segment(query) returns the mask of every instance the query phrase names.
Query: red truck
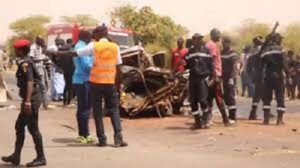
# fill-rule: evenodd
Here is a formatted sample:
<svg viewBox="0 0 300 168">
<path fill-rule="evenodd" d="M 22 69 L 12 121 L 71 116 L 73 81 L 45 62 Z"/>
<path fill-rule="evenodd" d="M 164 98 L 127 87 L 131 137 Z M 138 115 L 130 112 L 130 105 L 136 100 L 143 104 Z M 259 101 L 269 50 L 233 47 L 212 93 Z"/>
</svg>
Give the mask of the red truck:
<svg viewBox="0 0 300 168">
<path fill-rule="evenodd" d="M 57 25 L 52 25 L 48 27 L 47 43 L 49 47 L 55 43 L 55 39 L 59 36 L 61 38 L 65 40 L 69 39 L 73 39 L 74 42 L 77 42 L 78 40 L 79 31 L 82 29 L 86 29 L 90 31 L 91 31 L 96 27 L 83 27 L 75 25 L 69 24 L 55 24 Z M 119 44 L 119 45 L 122 51 L 123 50 L 134 46 L 134 38 L 133 33 L 131 30 L 118 28 L 109 27 L 109 38 L 113 41 Z"/>
</svg>

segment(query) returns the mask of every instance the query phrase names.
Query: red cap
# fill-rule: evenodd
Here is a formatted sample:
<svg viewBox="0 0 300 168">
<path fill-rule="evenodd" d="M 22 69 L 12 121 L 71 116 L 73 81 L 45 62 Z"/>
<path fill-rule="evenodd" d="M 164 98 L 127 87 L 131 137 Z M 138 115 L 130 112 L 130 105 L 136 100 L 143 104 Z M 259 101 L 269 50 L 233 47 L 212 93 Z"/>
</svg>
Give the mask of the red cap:
<svg viewBox="0 0 300 168">
<path fill-rule="evenodd" d="M 19 39 L 21 40 L 16 40 L 13 45 L 14 48 L 21 48 L 27 46 L 31 45 L 30 44 L 30 41 L 25 39 Z"/>
</svg>

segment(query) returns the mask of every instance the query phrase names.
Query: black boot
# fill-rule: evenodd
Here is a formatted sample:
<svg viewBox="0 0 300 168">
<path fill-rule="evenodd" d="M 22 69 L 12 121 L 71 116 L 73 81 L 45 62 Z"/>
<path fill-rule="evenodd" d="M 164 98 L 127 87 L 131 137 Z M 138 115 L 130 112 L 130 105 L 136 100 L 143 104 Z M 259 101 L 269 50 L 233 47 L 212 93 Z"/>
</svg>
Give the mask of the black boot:
<svg viewBox="0 0 300 168">
<path fill-rule="evenodd" d="M 284 112 L 280 111 L 278 111 L 277 122 L 278 127 L 280 125 L 284 125 L 283 118 L 283 116 Z"/>
<path fill-rule="evenodd" d="M 256 112 L 257 108 L 256 106 L 252 106 L 252 108 L 250 112 L 249 120 L 257 120 L 257 116 Z"/>
<path fill-rule="evenodd" d="M 234 110 L 229 110 L 229 119 L 235 121 L 236 121 L 236 109 L 232 109 Z"/>
<path fill-rule="evenodd" d="M 200 115 L 199 114 L 194 116 L 195 122 L 195 124 L 189 129 L 194 130 L 201 129 L 202 127 L 202 123 Z"/>
<path fill-rule="evenodd" d="M 3 157 L 0 159 L 4 162 L 8 163 L 12 163 L 14 165 L 18 166 L 20 163 L 20 158 L 23 145 L 23 141 L 24 142 L 22 138 L 18 137 L 17 136 L 17 140 L 15 144 L 15 150 L 13 154 L 9 156 Z"/>
<path fill-rule="evenodd" d="M 269 125 L 270 115 L 270 111 L 268 110 L 264 110 L 264 119 L 263 124 L 265 125 Z"/>
<path fill-rule="evenodd" d="M 13 155 L 2 157 L 1 159 L 3 162 L 10 163 L 16 166 L 18 166 L 20 163 L 20 156 L 15 155 L 17 154 L 11 154 Z"/>
<path fill-rule="evenodd" d="M 204 112 L 203 115 L 203 128 L 205 129 L 209 129 L 210 127 L 210 118 L 209 120 L 210 117 L 209 112 Z"/>
<path fill-rule="evenodd" d="M 31 162 L 26 164 L 26 167 L 35 167 L 46 166 L 47 165 L 46 160 L 45 158 L 37 158 L 35 159 Z"/>
</svg>

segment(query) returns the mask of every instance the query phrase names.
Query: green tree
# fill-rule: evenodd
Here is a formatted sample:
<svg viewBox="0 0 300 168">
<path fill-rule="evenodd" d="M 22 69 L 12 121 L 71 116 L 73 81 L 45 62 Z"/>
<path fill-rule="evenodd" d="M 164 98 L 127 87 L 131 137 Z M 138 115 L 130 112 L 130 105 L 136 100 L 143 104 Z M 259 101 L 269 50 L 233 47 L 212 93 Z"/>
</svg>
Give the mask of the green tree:
<svg viewBox="0 0 300 168">
<path fill-rule="evenodd" d="M 14 34 L 7 42 L 7 50 L 9 55 L 11 55 L 13 54 L 13 50 L 12 45 L 15 40 L 21 38 L 25 38 L 31 41 L 33 41 L 34 40 L 36 36 L 45 36 L 47 32 L 46 27 L 45 29 L 45 24 L 49 23 L 51 21 L 50 17 L 42 15 L 33 15 L 31 16 L 19 19 L 11 23 L 9 27 L 14 33 Z"/>
<path fill-rule="evenodd" d="M 252 44 L 252 39 L 256 36 L 260 36 L 265 37 L 269 32 L 270 34 L 270 27 L 268 24 L 256 22 L 256 21 L 252 19 L 248 19 L 244 21 L 243 22 L 238 28 L 237 28 L 233 30 L 225 32 L 227 36 L 228 34 L 231 38 L 232 37 L 234 44 L 233 42 L 234 47 L 237 51 L 241 52 L 243 47 L 248 44 Z"/>
<path fill-rule="evenodd" d="M 73 24 L 79 24 L 83 26 L 95 26 L 100 22 L 92 16 L 90 15 L 76 15 L 74 16 L 62 16 L 61 19 L 63 22 Z"/>
<path fill-rule="evenodd" d="M 146 46 L 146 50 L 149 45 L 149 50 L 153 49 L 158 50 L 158 48 L 168 50 L 173 47 L 178 37 L 187 35 L 188 31 L 187 28 L 177 24 L 169 17 L 165 16 L 161 16 L 155 13 L 151 8 L 146 6 L 139 9 L 135 7 L 130 5 L 125 5 L 127 6 L 122 6 L 114 9 L 114 11 L 110 13 L 111 19 L 111 23 L 114 27 L 114 25 L 120 25 L 126 28 L 133 30 L 139 40 L 140 39 Z M 149 52 L 154 52 L 153 50 Z"/>
<path fill-rule="evenodd" d="M 288 26 L 283 34 L 284 38 L 283 41 L 285 48 L 289 50 L 293 50 L 296 54 L 300 54 L 300 40 L 299 42 L 300 36 L 300 23 L 295 23 L 297 24 L 291 24 Z"/>
</svg>

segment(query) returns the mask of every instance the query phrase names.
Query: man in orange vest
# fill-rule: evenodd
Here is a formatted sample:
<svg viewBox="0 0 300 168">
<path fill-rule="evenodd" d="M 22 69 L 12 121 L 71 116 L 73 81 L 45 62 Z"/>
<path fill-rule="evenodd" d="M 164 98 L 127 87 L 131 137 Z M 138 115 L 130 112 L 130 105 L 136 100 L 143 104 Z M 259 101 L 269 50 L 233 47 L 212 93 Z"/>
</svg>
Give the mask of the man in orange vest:
<svg viewBox="0 0 300 168">
<path fill-rule="evenodd" d="M 119 65 L 123 64 L 122 63 L 122 59 L 120 54 L 120 50 L 117 44 L 109 41 L 108 38 L 108 30 L 106 26 L 99 26 L 93 31 L 93 35 L 95 42 L 92 42 L 85 47 L 76 51 L 64 52 L 60 52 L 52 53 L 52 55 L 57 56 L 80 56 L 93 55 L 93 66 L 91 70 L 90 77 L 90 87 L 92 104 L 94 117 L 96 125 L 97 136 L 99 140 L 98 146 L 103 147 L 107 146 L 107 138 L 105 134 L 103 122 L 102 99 L 103 97 L 108 111 L 110 115 L 114 131 L 115 147 L 123 147 L 128 145 L 123 139 L 121 131 L 121 124 L 119 108 L 119 100 L 118 93 L 117 89 L 119 84 L 118 79 Z"/>
</svg>

